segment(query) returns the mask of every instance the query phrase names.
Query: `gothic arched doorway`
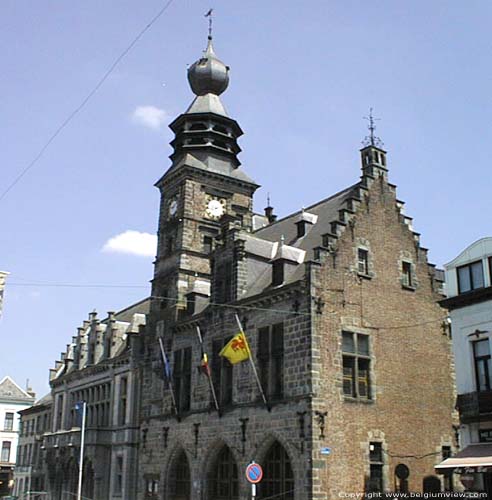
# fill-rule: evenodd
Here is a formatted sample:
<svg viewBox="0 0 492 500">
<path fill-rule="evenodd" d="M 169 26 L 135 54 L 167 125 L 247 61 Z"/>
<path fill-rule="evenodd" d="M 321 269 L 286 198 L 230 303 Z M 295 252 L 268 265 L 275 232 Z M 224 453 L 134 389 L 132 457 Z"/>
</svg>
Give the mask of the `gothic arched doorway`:
<svg viewBox="0 0 492 500">
<path fill-rule="evenodd" d="M 82 491 L 82 495 L 88 499 L 94 499 L 94 469 L 91 461 L 87 461 L 84 465 L 83 470 Z"/>
<path fill-rule="evenodd" d="M 169 478 L 169 498 L 176 500 L 191 500 L 191 481 L 189 464 L 185 451 L 181 450 L 174 459 L 171 466 Z"/>
<path fill-rule="evenodd" d="M 62 498 L 68 500 L 73 499 L 76 495 L 77 491 L 78 477 L 79 470 L 78 469 L 78 465 L 75 458 L 71 457 L 65 467 L 63 478 L 62 489 Z"/>
<path fill-rule="evenodd" d="M 283 446 L 276 440 L 270 447 L 266 454 L 262 464 L 264 472 L 263 480 L 260 484 L 260 498 L 267 498 L 275 496 L 280 500 L 290 500 L 294 499 L 294 490 L 295 486 L 294 479 L 294 475 L 289 457 Z"/>
<path fill-rule="evenodd" d="M 210 470 L 208 481 L 208 498 L 211 500 L 239 500 L 238 470 L 237 465 L 233 455 L 228 446 L 224 445 L 219 452 Z"/>
</svg>

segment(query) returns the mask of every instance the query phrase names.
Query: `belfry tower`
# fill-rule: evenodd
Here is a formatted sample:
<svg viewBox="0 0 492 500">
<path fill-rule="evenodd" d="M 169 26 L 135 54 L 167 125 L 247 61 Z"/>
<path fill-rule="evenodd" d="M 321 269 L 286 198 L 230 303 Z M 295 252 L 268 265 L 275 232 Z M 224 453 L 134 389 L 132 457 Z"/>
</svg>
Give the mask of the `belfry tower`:
<svg viewBox="0 0 492 500">
<path fill-rule="evenodd" d="M 174 150 L 170 158 L 173 164 L 156 184 L 161 194 L 157 257 L 155 263 L 152 295 L 157 298 L 153 302 L 153 311 L 157 316 L 175 320 L 184 313 L 190 298 L 198 297 L 205 304 L 210 294 L 210 253 L 213 249 L 219 231 L 221 219 L 226 215 L 240 223 L 245 229 L 250 229 L 252 222 L 252 195 L 259 186 L 242 171 L 238 157 L 240 150 L 237 140 L 243 133 L 237 122 L 228 116 L 220 97 L 229 85 L 229 69 L 216 55 L 209 34 L 207 47 L 203 54 L 188 70 L 188 80 L 195 97 L 188 109 L 169 125 L 175 136 L 171 144 Z"/>
</svg>

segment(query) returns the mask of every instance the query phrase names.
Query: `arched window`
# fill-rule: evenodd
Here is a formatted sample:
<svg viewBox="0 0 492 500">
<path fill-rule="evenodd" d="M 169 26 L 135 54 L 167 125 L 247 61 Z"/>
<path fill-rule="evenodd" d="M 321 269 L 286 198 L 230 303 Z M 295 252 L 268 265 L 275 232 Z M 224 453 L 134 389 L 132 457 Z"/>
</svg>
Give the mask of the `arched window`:
<svg viewBox="0 0 492 500">
<path fill-rule="evenodd" d="M 260 485 L 260 498 L 268 498 L 272 496 L 281 495 L 282 500 L 289 500 L 294 499 L 294 475 L 289 457 L 283 446 L 276 440 L 268 451 L 263 462 L 264 477 Z"/>
<path fill-rule="evenodd" d="M 209 494 L 208 496 L 210 500 L 239 500 L 238 475 L 238 469 L 234 458 L 230 450 L 227 446 L 224 446 L 217 456 L 215 462 L 212 467 L 209 478 Z"/>
<path fill-rule="evenodd" d="M 190 472 L 188 460 L 184 451 L 182 450 L 175 459 L 172 465 L 170 473 L 170 497 L 174 500 L 188 500 L 191 498 L 190 493 Z"/>
</svg>

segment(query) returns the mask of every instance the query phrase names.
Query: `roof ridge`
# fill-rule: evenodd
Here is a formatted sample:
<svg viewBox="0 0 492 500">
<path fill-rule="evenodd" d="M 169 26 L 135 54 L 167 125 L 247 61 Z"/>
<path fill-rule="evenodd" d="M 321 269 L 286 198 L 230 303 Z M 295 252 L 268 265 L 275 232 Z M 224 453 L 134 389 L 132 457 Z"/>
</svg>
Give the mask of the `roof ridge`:
<svg viewBox="0 0 492 500">
<path fill-rule="evenodd" d="M 307 211 L 321 204 L 329 201 L 347 191 L 349 191 L 361 185 L 359 180 L 358 182 L 350 186 L 343 189 L 332 195 L 304 208 L 304 211 Z M 265 229 L 270 228 L 275 225 L 290 218 L 302 213 L 302 209 L 301 209 L 279 219 L 274 222 L 256 230 L 252 234 L 258 233 Z"/>
</svg>

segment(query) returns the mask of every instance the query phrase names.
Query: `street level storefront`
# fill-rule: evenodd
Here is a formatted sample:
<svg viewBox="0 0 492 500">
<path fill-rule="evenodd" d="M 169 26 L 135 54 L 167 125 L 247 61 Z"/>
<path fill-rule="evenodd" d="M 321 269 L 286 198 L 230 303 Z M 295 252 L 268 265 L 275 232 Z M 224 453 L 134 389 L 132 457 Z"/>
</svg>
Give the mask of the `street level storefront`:
<svg viewBox="0 0 492 500">
<path fill-rule="evenodd" d="M 480 492 L 484 492 L 488 494 L 488 498 L 492 498 L 492 443 L 480 443 L 469 445 L 452 457 L 448 458 L 435 467 L 437 471 L 443 474 L 451 471 L 460 475 L 461 481 L 468 491 Z"/>
</svg>

